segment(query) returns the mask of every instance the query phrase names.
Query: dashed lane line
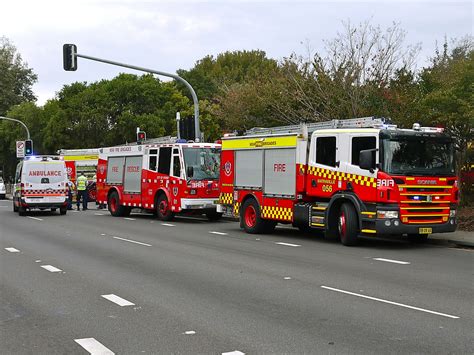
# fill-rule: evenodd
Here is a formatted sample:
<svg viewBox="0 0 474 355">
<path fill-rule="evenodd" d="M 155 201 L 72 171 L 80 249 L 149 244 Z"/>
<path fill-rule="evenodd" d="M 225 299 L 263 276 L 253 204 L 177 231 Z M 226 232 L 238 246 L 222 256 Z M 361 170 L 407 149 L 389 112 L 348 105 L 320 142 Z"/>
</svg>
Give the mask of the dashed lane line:
<svg viewBox="0 0 474 355">
<path fill-rule="evenodd" d="M 209 233 L 219 235 L 228 235 L 228 233 L 214 231 L 210 231 Z"/>
<path fill-rule="evenodd" d="M 237 350 L 233 350 L 235 351 L 222 353 L 222 355 L 244 355 L 246 354 L 242 352 Z"/>
<path fill-rule="evenodd" d="M 114 239 L 116 239 L 129 242 L 149 247 L 153 246 L 149 244 L 136 241 L 124 238 L 113 236 Z"/>
<path fill-rule="evenodd" d="M 275 244 L 286 246 L 295 247 L 300 247 L 301 245 L 289 243 L 279 242 L 275 242 Z"/>
<path fill-rule="evenodd" d="M 43 221 L 43 219 L 35 217 L 29 216 L 26 217 L 34 220 Z"/>
<path fill-rule="evenodd" d="M 110 294 L 106 295 L 102 295 L 100 296 L 120 306 L 131 306 L 135 305 L 135 304 L 118 296 L 114 294 Z"/>
<path fill-rule="evenodd" d="M 51 265 L 41 265 L 41 267 L 51 272 L 61 272 L 62 270 Z"/>
<path fill-rule="evenodd" d="M 134 218 L 126 217 L 122 218 L 126 220 L 134 221 L 137 219 Z"/>
<path fill-rule="evenodd" d="M 161 225 L 170 227 L 174 227 L 175 225 L 174 224 L 166 223 L 161 223 Z"/>
<path fill-rule="evenodd" d="M 404 304 L 386 300 L 374 297 L 364 295 L 352 292 L 339 289 L 326 286 L 321 286 L 321 288 L 329 290 L 354 296 L 368 299 L 380 302 L 394 305 L 415 310 L 441 316 L 454 319 L 458 319 L 461 317 L 438 312 L 425 309 Z"/>
<path fill-rule="evenodd" d="M 98 213 L 94 213 L 95 216 L 104 216 L 107 214 Z"/>
<path fill-rule="evenodd" d="M 385 262 L 398 264 L 407 265 L 412 264 L 409 262 L 396 260 L 381 258 L 373 258 L 373 260 Z"/>
<path fill-rule="evenodd" d="M 8 247 L 4 249 L 12 253 L 18 253 L 21 251 L 17 249 L 12 247 Z"/>
<path fill-rule="evenodd" d="M 93 338 L 83 338 L 81 339 L 75 339 L 73 340 L 77 343 L 88 352 L 93 355 L 112 355 L 115 353 Z"/>
</svg>

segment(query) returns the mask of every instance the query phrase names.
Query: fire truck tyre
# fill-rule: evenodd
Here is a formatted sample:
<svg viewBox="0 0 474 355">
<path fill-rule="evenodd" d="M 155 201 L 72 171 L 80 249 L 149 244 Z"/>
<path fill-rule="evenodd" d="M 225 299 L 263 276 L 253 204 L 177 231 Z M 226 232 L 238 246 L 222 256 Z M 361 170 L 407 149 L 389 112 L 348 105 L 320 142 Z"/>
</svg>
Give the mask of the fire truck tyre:
<svg viewBox="0 0 474 355">
<path fill-rule="evenodd" d="M 350 203 L 343 203 L 340 209 L 338 223 L 338 228 L 340 239 L 342 244 L 346 246 L 352 246 L 357 244 L 358 240 L 358 219 L 356 211 L 354 206 Z"/>
<path fill-rule="evenodd" d="M 428 234 L 408 234 L 407 236 L 409 241 L 412 243 L 422 243 L 426 242 L 428 238 Z"/>
<path fill-rule="evenodd" d="M 169 221 L 173 219 L 174 217 L 174 213 L 172 212 L 171 211 L 168 200 L 165 194 L 160 194 L 157 199 L 156 206 L 157 215 L 158 219 L 165 221 Z"/>
<path fill-rule="evenodd" d="M 241 214 L 241 218 L 243 218 L 243 223 L 244 229 L 247 233 L 254 234 L 259 234 L 264 232 L 266 225 L 265 221 L 261 218 L 259 205 L 254 199 L 250 198 L 250 199 L 246 200 L 242 207 Z"/>
<path fill-rule="evenodd" d="M 19 207 L 18 208 L 18 212 L 20 216 L 25 216 L 26 214 L 26 208 L 21 206 Z"/>
<path fill-rule="evenodd" d="M 275 228 L 277 224 L 278 223 L 274 221 L 270 221 L 266 220 L 265 222 L 264 220 L 264 233 L 268 233 L 269 234 L 273 232 L 274 232 Z"/>
<path fill-rule="evenodd" d="M 126 215 L 128 208 L 120 205 L 120 201 L 118 193 L 114 191 L 109 195 L 108 200 L 108 209 L 112 216 L 116 217 L 120 217 Z"/>
<path fill-rule="evenodd" d="M 223 214 L 221 213 L 215 212 L 217 211 L 211 211 L 213 212 L 208 212 L 206 213 L 206 217 L 207 217 L 209 221 L 217 221 L 221 219 Z"/>
<path fill-rule="evenodd" d="M 67 207 L 60 207 L 60 215 L 66 215 L 67 211 Z"/>
</svg>

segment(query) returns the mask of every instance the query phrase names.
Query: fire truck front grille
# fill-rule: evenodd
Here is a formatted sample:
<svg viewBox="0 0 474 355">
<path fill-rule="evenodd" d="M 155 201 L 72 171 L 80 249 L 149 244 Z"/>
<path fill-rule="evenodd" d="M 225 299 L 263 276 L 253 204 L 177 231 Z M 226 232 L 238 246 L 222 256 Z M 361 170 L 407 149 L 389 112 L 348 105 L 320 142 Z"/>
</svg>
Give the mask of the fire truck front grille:
<svg viewBox="0 0 474 355">
<path fill-rule="evenodd" d="M 400 216 L 402 223 L 407 224 L 436 224 L 445 223 L 448 221 L 450 212 L 450 207 L 449 203 L 445 203 L 425 203 L 417 204 L 415 208 L 413 204 L 408 205 L 408 204 L 400 206 Z"/>
</svg>

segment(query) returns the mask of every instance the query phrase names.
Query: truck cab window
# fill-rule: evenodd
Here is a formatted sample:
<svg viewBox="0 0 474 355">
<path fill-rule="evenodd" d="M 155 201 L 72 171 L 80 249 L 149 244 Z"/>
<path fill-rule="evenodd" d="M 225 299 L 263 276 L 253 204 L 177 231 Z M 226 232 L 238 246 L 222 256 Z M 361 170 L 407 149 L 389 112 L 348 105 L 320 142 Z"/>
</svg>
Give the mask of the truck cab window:
<svg viewBox="0 0 474 355">
<path fill-rule="evenodd" d="M 375 149 L 376 147 L 376 137 L 356 137 L 352 138 L 352 145 L 351 149 L 352 151 L 351 164 L 354 165 L 359 165 L 359 159 L 360 151 L 364 150 Z"/>
<path fill-rule="evenodd" d="M 180 177 L 181 173 L 181 168 L 180 159 L 178 155 L 175 155 L 173 158 L 173 176 L 178 177 Z"/>
<path fill-rule="evenodd" d="M 158 171 L 159 173 L 168 175 L 170 173 L 171 153 L 171 147 L 161 147 L 160 150 L 158 166 Z"/>
<path fill-rule="evenodd" d="M 336 137 L 317 137 L 316 144 L 316 163 L 334 167 L 336 166 Z"/>
</svg>

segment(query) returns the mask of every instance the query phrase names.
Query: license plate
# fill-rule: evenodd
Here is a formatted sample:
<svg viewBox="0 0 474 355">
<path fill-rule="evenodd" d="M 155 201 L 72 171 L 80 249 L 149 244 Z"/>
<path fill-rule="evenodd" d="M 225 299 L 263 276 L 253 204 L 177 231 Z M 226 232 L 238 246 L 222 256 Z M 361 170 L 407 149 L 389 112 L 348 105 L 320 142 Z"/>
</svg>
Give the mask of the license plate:
<svg viewBox="0 0 474 355">
<path fill-rule="evenodd" d="M 431 234 L 432 232 L 432 228 L 419 228 L 419 234 Z"/>
</svg>

